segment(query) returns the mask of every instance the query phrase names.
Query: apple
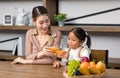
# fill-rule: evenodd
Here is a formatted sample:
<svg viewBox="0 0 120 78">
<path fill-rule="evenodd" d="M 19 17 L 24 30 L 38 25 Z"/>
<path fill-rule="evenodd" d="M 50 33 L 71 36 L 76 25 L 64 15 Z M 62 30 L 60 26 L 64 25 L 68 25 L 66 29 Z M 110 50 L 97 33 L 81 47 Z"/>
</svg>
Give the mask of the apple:
<svg viewBox="0 0 120 78">
<path fill-rule="evenodd" d="M 90 62 L 89 58 L 87 57 L 81 57 L 81 61 L 79 62 Z"/>
</svg>

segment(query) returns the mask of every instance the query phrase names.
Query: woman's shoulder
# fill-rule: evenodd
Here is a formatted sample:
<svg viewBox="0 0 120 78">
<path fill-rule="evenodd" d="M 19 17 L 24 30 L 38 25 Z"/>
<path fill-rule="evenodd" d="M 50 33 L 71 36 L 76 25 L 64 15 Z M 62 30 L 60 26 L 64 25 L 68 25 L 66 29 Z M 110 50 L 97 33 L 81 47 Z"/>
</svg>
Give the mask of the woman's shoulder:
<svg viewBox="0 0 120 78">
<path fill-rule="evenodd" d="M 60 31 L 53 28 L 51 28 L 52 33 L 62 33 Z"/>
<path fill-rule="evenodd" d="M 51 28 L 52 35 L 55 36 L 61 36 L 62 34 L 60 31 L 53 28 Z"/>
<path fill-rule="evenodd" d="M 31 29 L 27 30 L 27 34 L 37 34 L 37 32 L 35 28 L 33 29 Z"/>
</svg>

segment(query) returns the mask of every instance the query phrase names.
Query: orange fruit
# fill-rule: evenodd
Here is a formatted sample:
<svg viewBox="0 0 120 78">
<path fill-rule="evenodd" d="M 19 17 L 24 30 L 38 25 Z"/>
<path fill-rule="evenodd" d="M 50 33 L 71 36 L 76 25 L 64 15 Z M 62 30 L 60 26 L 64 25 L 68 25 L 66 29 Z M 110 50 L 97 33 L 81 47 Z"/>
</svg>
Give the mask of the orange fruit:
<svg viewBox="0 0 120 78">
<path fill-rule="evenodd" d="M 90 75 L 89 69 L 88 69 L 81 67 L 80 66 L 79 70 L 82 75 Z"/>
<path fill-rule="evenodd" d="M 55 47 L 51 47 L 48 49 L 52 50 L 53 53 L 56 53 L 58 49 Z"/>
<path fill-rule="evenodd" d="M 90 63 L 88 62 L 81 62 L 80 66 L 81 68 L 85 68 L 88 69 L 90 65 Z"/>
<path fill-rule="evenodd" d="M 58 56 L 61 56 L 62 54 L 62 50 L 57 50 L 56 52 Z"/>
<path fill-rule="evenodd" d="M 91 61 L 90 63 L 90 67 L 96 68 L 96 65 L 94 61 Z"/>
</svg>

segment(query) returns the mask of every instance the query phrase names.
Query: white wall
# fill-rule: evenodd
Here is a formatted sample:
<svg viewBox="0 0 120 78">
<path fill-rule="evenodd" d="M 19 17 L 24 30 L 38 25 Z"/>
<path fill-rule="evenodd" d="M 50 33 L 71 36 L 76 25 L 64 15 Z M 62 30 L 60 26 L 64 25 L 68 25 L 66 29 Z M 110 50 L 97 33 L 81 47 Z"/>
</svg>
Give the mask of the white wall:
<svg viewBox="0 0 120 78">
<path fill-rule="evenodd" d="M 100 49 L 109 50 L 109 57 L 118 58 L 120 58 L 119 54 L 120 56 L 120 51 L 119 53 L 120 49 L 120 45 L 119 47 L 120 43 L 120 33 L 90 33 L 91 39 L 92 40 L 92 44 L 91 48 L 96 49 Z"/>
<path fill-rule="evenodd" d="M 115 8 L 119 8 L 118 7 L 120 8 L 120 0 L 60 0 L 60 3 L 59 12 L 66 13 L 68 14 L 68 19 L 82 16 L 90 14 L 99 12 Z M 73 23 L 88 24 L 120 24 L 119 20 L 120 21 L 119 13 L 120 15 L 120 9 L 118 10 L 113 11 L 106 13 L 97 15 L 84 18 L 71 21 L 69 21 Z"/>
<path fill-rule="evenodd" d="M 59 9 L 60 12 L 67 13 L 69 18 L 73 18 L 79 16 L 85 15 L 87 14 L 96 12 L 105 10 L 110 8 L 119 7 L 120 3 L 120 0 L 60 0 L 60 4 Z M 120 42 L 120 33 L 90 33 L 90 34 L 92 38 L 92 48 L 99 49 L 108 49 L 109 51 L 109 57 L 120 58 L 119 56 L 120 54 L 120 46 L 119 48 Z M 24 7 L 26 11 L 27 11 L 31 10 L 33 6 L 40 5 L 42 5 L 40 1 L 22 1 L 14 1 L 10 0 L 10 2 L 0 1 L 0 25 L 2 22 L 2 14 L 8 12 L 9 12 L 15 16 L 16 14 L 15 6 L 16 7 Z M 78 21 L 74 21 L 72 22 L 79 23 L 77 22 L 84 23 L 110 23 L 114 24 L 118 23 L 119 25 L 120 18 L 118 14 L 120 14 L 120 11 L 117 11 L 110 13 L 110 15 L 103 15 L 87 18 L 82 19 Z M 7 33 L 7 30 L 3 31 L 0 30 L 0 40 L 4 40 L 5 39 L 14 37 L 19 36 L 25 37 L 25 32 L 19 32 L 15 33 L 14 31 L 8 31 Z M 0 49 L 12 49 L 12 46 L 14 42 L 9 42 L 11 43 L 1 44 L 0 45 Z M 99 17 L 101 18 L 98 18 Z"/>
</svg>

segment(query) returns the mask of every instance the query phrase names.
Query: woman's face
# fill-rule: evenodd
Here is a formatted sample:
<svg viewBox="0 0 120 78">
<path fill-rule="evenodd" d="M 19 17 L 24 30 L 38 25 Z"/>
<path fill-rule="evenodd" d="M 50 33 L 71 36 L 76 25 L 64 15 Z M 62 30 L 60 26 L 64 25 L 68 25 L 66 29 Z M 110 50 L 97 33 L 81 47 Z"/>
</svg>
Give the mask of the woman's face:
<svg viewBox="0 0 120 78">
<path fill-rule="evenodd" d="M 80 46 L 82 43 L 82 41 L 77 38 L 73 32 L 70 32 L 68 36 L 67 42 L 70 49 L 71 48 L 75 49 L 79 47 L 80 47 Z"/>
<path fill-rule="evenodd" d="M 41 32 L 45 34 L 48 32 L 50 24 L 50 20 L 48 16 L 46 15 L 41 15 L 39 16 L 38 16 L 36 20 L 34 22 L 37 28 L 38 32 Z"/>
</svg>

